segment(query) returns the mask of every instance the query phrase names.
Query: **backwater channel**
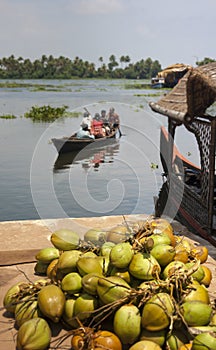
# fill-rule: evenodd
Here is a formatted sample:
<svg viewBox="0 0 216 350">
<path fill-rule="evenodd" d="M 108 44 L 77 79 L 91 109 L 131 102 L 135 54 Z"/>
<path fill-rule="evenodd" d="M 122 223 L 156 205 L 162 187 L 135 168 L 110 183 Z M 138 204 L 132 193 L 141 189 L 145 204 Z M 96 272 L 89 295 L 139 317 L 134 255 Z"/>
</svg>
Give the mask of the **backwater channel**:
<svg viewBox="0 0 216 350">
<path fill-rule="evenodd" d="M 72 217 L 92 217 L 108 215 L 154 214 L 154 197 L 158 195 L 162 182 L 162 171 L 159 148 L 160 141 L 160 127 L 167 124 L 166 118 L 152 112 L 148 105 L 149 101 L 159 99 L 167 90 L 125 88 L 129 85 L 147 83 L 143 81 L 113 80 L 93 80 L 40 81 L 15 81 L 19 83 L 26 83 L 28 87 L 0 88 L 1 100 L 1 106 L 0 115 L 13 114 L 17 119 L 0 119 L 0 221 L 23 220 Z M 120 116 L 122 136 L 119 142 L 94 152 L 82 151 L 78 153 L 60 157 L 51 141 L 51 137 L 69 136 L 78 129 L 86 106 L 92 115 L 104 109 L 108 111 L 112 105 Z M 68 117 L 59 119 L 54 122 L 35 122 L 24 117 L 24 113 L 30 110 L 32 106 L 49 105 L 53 107 L 68 106 L 69 111 L 81 112 L 77 118 Z M 183 155 L 195 156 L 195 147 L 190 139 L 181 139 L 181 133 L 179 139 L 183 147 Z"/>
</svg>

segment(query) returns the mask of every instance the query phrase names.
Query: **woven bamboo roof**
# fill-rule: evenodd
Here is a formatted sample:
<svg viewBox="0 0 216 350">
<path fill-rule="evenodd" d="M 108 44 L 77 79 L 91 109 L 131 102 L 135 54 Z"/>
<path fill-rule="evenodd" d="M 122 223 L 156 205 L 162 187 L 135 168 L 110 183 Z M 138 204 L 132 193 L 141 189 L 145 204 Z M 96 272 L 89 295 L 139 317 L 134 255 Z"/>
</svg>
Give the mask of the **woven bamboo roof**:
<svg viewBox="0 0 216 350">
<path fill-rule="evenodd" d="M 216 62 L 215 62 L 195 68 L 192 68 L 181 78 L 176 86 L 166 95 L 157 102 L 150 102 L 150 106 L 152 110 L 156 112 L 170 117 L 178 122 L 183 123 L 192 121 L 194 117 L 201 115 L 205 112 L 206 109 L 216 101 Z"/>
<path fill-rule="evenodd" d="M 177 63 L 172 65 L 171 65 L 167 67 L 160 72 L 158 74 L 159 77 L 165 77 L 170 74 L 176 73 L 185 72 L 192 68 L 191 66 L 181 63 Z"/>
</svg>

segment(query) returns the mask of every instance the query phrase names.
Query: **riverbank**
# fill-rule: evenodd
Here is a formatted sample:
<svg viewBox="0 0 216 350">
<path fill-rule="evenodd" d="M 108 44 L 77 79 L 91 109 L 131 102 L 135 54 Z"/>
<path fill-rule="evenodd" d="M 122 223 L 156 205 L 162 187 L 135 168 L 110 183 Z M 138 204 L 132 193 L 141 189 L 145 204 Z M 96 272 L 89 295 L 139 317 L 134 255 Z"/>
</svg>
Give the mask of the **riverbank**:
<svg viewBox="0 0 216 350">
<path fill-rule="evenodd" d="M 52 232 L 61 228 L 68 228 L 79 232 L 81 238 L 88 229 L 95 227 L 102 228 L 106 231 L 115 226 L 122 224 L 126 221 L 129 225 L 138 220 L 145 220 L 150 216 L 143 214 L 138 215 L 118 216 L 108 216 L 84 218 L 70 218 L 64 219 L 42 220 L 8 221 L 4 222 L 0 222 L 0 300 L 1 307 L 0 318 L 1 327 L 0 340 L 0 349 L 15 350 L 16 332 L 14 328 L 14 320 L 7 315 L 2 307 L 3 303 L 3 299 L 6 292 L 13 284 L 28 279 L 32 281 L 38 280 L 39 276 L 34 275 L 35 255 L 40 249 L 51 246 L 50 237 Z M 199 237 L 191 233 L 182 225 L 175 221 L 172 224 L 176 235 L 186 236 L 192 241 L 207 247 L 209 251 L 209 258 L 205 264 L 211 269 L 213 276 L 212 282 L 209 291 L 214 298 L 216 283 L 216 250 L 213 246 Z M 55 329 L 55 338 L 61 334 L 59 329 Z"/>
</svg>

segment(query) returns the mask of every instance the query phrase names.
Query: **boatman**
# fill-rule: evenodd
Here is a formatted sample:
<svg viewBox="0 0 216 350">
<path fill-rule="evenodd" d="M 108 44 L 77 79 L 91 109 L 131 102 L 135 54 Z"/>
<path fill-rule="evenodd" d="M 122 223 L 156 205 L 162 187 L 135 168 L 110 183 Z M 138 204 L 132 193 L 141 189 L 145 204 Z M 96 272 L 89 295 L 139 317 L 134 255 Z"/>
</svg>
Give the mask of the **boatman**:
<svg viewBox="0 0 216 350">
<path fill-rule="evenodd" d="M 122 135 L 120 128 L 120 119 L 118 114 L 116 113 L 114 108 L 112 106 L 109 110 L 108 114 L 107 115 L 107 120 L 110 128 L 114 128 L 118 129 L 119 133 L 119 137 L 123 136 Z"/>
<path fill-rule="evenodd" d="M 107 119 L 110 127 L 118 127 L 119 129 L 120 125 L 120 119 L 118 114 L 116 113 L 114 108 L 112 106 L 109 110 L 109 111 L 107 115 Z"/>
</svg>

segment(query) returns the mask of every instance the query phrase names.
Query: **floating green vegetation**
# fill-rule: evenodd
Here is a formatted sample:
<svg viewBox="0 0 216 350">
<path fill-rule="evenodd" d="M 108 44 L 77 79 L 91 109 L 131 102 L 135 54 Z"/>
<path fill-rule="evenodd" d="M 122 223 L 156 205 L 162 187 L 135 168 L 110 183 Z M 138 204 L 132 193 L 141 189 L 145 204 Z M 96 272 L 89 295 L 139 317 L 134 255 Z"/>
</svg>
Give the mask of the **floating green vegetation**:
<svg viewBox="0 0 216 350">
<path fill-rule="evenodd" d="M 164 93 L 159 92 L 157 93 L 152 93 L 148 94 L 150 93 L 142 94 L 134 94 L 134 96 L 138 97 L 142 97 L 144 96 L 147 97 L 151 97 L 160 96 Z"/>
<path fill-rule="evenodd" d="M 39 86 L 37 87 L 32 88 L 34 89 L 30 89 L 34 92 L 41 91 L 54 91 L 52 92 L 58 91 L 56 92 L 62 91 L 62 87 L 49 87 L 49 88 L 46 86 Z"/>
<path fill-rule="evenodd" d="M 126 89 L 150 89 L 151 87 L 151 85 L 147 83 L 137 83 L 133 84 L 125 84 L 124 87 Z"/>
<path fill-rule="evenodd" d="M 80 112 L 65 112 L 65 114 L 63 114 L 67 117 L 77 118 L 81 115 L 83 114 Z"/>
<path fill-rule="evenodd" d="M 3 119 L 16 119 L 16 116 L 15 115 L 7 114 L 5 115 L 0 115 L 0 118 Z"/>
<path fill-rule="evenodd" d="M 44 105 L 46 106 L 37 107 L 39 106 L 32 106 L 29 112 L 26 112 L 24 115 L 25 118 L 29 118 L 33 120 L 34 121 L 45 121 L 47 122 L 56 120 L 56 119 L 61 117 L 66 116 L 66 111 L 68 107 L 69 106 L 56 107 L 52 107 L 48 105 Z"/>
<path fill-rule="evenodd" d="M 156 170 L 154 169 L 158 169 L 158 164 L 151 162 L 151 166 L 150 164 L 151 169 Z"/>
<path fill-rule="evenodd" d="M 68 84 L 61 85 L 49 84 L 43 84 L 20 82 L 10 82 L 6 81 L 8 82 L 1 82 L 0 84 L 0 88 L 4 88 L 13 89 L 21 89 L 25 88 L 31 90 L 32 92 L 43 91 L 55 91 L 59 92 L 63 91 L 67 91 L 71 92 L 71 89 L 68 88 Z"/>
<path fill-rule="evenodd" d="M 1 82 L 0 84 L 0 88 L 26 88 L 31 87 L 34 85 L 29 83 L 25 83 L 9 82 Z"/>
</svg>

